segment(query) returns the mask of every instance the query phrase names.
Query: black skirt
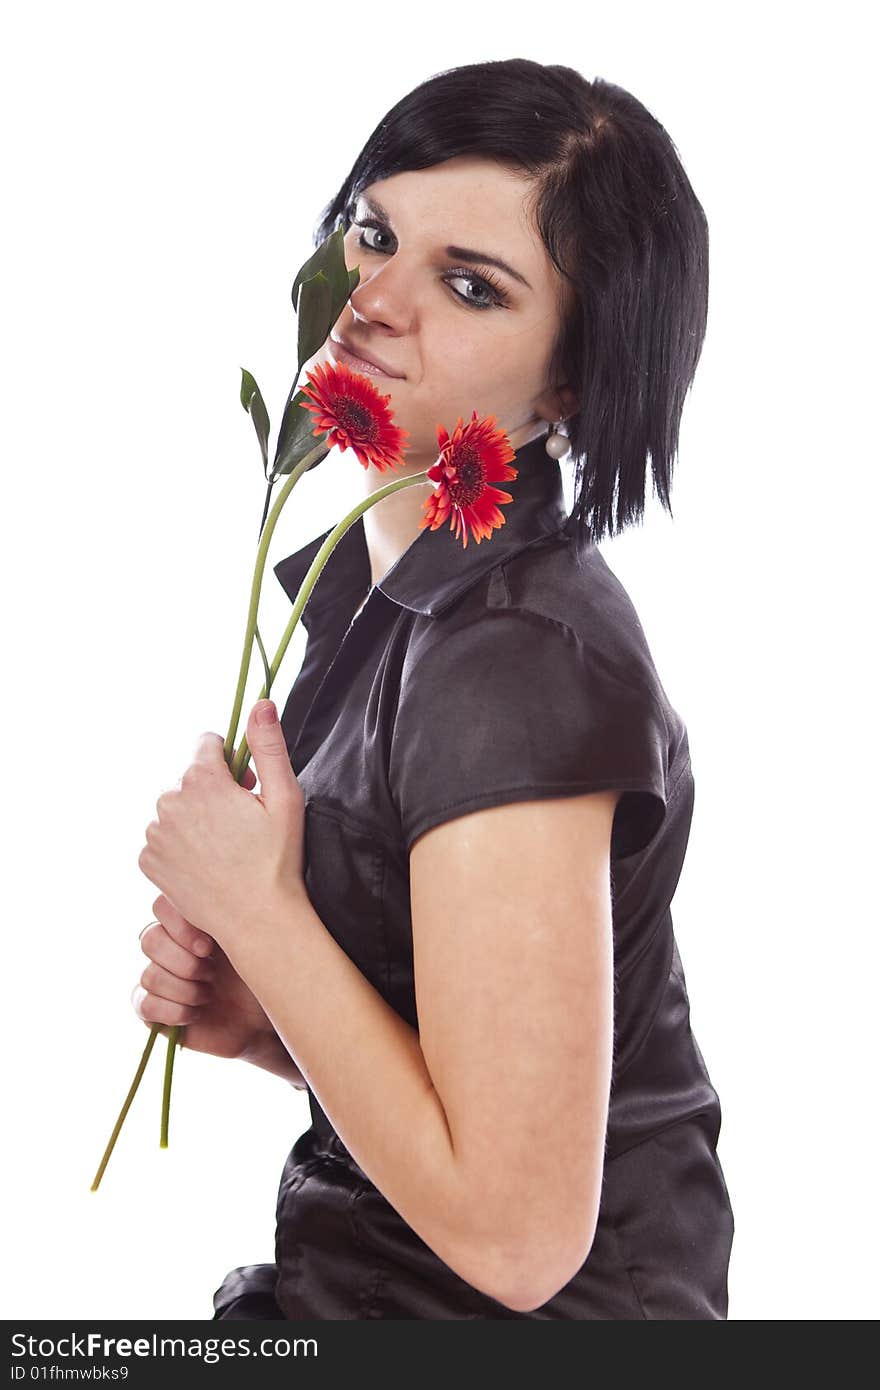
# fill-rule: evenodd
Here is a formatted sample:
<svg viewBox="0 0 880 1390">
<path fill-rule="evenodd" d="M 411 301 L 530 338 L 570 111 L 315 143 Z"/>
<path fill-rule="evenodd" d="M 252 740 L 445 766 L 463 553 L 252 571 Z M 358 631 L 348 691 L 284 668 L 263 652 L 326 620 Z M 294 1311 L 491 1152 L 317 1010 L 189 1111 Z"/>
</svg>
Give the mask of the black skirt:
<svg viewBox="0 0 880 1390">
<path fill-rule="evenodd" d="M 227 1275 L 213 1297 L 214 1312 L 212 1320 L 228 1319 L 251 1320 L 285 1320 L 285 1316 L 275 1300 L 274 1293 L 278 1277 L 278 1267 L 273 1263 L 253 1264 L 235 1268 Z"/>
</svg>

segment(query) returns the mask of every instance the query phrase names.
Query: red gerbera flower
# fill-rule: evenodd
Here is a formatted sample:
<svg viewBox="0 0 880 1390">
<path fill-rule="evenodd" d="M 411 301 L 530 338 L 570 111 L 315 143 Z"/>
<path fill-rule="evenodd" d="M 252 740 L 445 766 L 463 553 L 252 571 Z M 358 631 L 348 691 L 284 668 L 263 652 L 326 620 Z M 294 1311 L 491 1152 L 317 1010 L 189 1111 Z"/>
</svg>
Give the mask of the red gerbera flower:
<svg viewBox="0 0 880 1390">
<path fill-rule="evenodd" d="M 367 377 L 350 369 L 346 364 L 319 365 L 305 375 L 309 384 L 299 389 L 311 399 L 301 404 L 312 413 L 315 424 L 313 434 L 318 435 L 330 431 L 329 441 L 332 446 L 353 450 L 364 467 L 372 465 L 382 472 L 403 465 L 403 454 L 408 432 L 395 425 L 389 405 L 390 395 L 382 396 Z"/>
<path fill-rule="evenodd" d="M 436 427 L 441 456 L 426 474 L 439 485 L 424 505 L 426 515 L 419 527 L 437 530 L 451 514 L 450 527 L 466 548 L 469 529 L 477 544 L 506 522 L 497 504 L 514 501 L 510 493 L 490 486 L 491 482 L 513 480 L 519 471 L 508 464 L 516 454 L 505 432 L 499 428 L 493 414 L 479 420 L 475 409 L 467 425 L 459 417 L 451 438 L 442 426 Z"/>
</svg>

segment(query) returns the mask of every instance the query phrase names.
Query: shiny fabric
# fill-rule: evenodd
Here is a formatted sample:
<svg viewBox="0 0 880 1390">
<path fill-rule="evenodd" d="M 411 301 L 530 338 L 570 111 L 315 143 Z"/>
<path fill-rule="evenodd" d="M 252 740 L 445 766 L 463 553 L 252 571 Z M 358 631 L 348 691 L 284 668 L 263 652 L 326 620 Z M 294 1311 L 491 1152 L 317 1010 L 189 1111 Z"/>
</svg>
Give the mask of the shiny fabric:
<svg viewBox="0 0 880 1390">
<path fill-rule="evenodd" d="M 409 890 L 409 850 L 425 829 L 476 809 L 522 800 L 612 788 L 623 790 L 612 829 L 611 860 L 615 977 L 614 1059 L 598 1232 L 587 1260 L 569 1284 L 538 1310 L 516 1313 L 466 1283 L 408 1226 L 349 1154 L 311 1090 L 311 1125 L 295 1142 L 283 1169 L 277 1198 L 275 1262 L 232 1270 L 214 1296 L 215 1317 L 342 1318 L 725 1319 L 734 1216 L 716 1148 L 721 1122 L 720 1103 L 690 1026 L 688 992 L 669 911 L 685 855 L 695 801 L 686 727 L 666 696 L 633 605 L 596 547 L 579 545 L 564 505 L 559 464 L 545 454 L 542 437 L 518 451 L 505 525 L 487 541 L 462 547 L 445 528 L 422 533 L 370 593 L 370 567 L 362 520 L 355 523 L 332 553 L 304 611 L 307 651 L 281 717 L 287 746 L 306 799 L 306 887 L 326 928 L 390 1005 L 417 1028 Z M 291 601 L 326 532 L 274 567 Z M 553 1143 L 552 1134 L 535 1134 L 535 1143 Z"/>
</svg>

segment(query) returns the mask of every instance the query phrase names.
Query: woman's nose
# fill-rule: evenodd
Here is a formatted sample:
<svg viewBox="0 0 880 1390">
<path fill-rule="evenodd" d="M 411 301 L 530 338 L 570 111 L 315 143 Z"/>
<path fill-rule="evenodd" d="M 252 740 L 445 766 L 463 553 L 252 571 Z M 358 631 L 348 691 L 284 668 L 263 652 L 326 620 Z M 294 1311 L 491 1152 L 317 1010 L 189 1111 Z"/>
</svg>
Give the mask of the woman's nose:
<svg viewBox="0 0 880 1390">
<path fill-rule="evenodd" d="M 349 303 L 356 319 L 366 323 L 383 323 L 396 332 L 406 331 L 411 316 L 414 299 L 414 288 L 407 270 L 395 257 L 369 272 L 358 284 L 350 296 Z"/>
</svg>

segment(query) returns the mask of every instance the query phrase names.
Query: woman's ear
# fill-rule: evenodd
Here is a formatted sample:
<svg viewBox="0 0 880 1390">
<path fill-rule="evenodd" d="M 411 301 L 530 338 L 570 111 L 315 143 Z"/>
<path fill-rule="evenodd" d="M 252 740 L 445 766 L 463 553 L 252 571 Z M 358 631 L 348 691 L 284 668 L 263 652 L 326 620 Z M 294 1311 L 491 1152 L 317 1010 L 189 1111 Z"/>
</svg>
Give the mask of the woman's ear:
<svg viewBox="0 0 880 1390">
<path fill-rule="evenodd" d="M 577 412 L 579 408 L 579 401 L 577 393 L 571 389 L 568 385 L 557 388 L 557 395 L 561 409 L 557 419 L 566 419 Z"/>
<path fill-rule="evenodd" d="M 564 385 L 549 390 L 536 403 L 535 409 L 538 415 L 550 424 L 566 419 L 577 411 L 579 407 L 578 395 L 565 383 Z"/>
</svg>

